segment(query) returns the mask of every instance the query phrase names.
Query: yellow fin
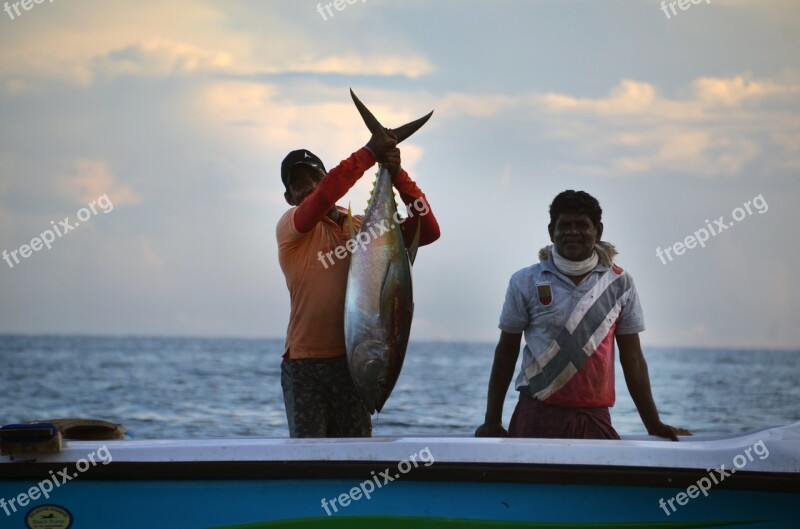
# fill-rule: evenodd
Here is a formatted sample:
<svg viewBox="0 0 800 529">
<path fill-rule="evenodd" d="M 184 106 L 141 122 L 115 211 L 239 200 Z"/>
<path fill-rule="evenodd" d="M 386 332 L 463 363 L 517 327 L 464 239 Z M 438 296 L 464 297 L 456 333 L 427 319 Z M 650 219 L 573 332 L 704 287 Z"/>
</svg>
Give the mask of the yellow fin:
<svg viewBox="0 0 800 529">
<path fill-rule="evenodd" d="M 348 231 L 351 239 L 355 237 L 356 234 L 355 229 L 353 224 L 353 220 L 351 207 L 351 203 L 349 201 L 348 204 L 348 208 L 347 219 Z"/>
</svg>

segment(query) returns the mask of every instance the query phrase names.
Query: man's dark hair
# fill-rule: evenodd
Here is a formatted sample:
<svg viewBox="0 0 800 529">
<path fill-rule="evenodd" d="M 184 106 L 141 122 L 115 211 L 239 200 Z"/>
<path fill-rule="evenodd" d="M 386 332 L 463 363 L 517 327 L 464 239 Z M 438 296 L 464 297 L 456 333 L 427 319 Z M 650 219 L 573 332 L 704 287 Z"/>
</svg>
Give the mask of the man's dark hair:
<svg viewBox="0 0 800 529">
<path fill-rule="evenodd" d="M 602 210 L 599 203 L 596 198 L 583 191 L 566 190 L 558 194 L 554 199 L 550 206 L 549 212 L 551 225 L 554 226 L 560 214 L 566 214 L 587 215 L 595 227 L 599 226 L 602 216 Z"/>
</svg>

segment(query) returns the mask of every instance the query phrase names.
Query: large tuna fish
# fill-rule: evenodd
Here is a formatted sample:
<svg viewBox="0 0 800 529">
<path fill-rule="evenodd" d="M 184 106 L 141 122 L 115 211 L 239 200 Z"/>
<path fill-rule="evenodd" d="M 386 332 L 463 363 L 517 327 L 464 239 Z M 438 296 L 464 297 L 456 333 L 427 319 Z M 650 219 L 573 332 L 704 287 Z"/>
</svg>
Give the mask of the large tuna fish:
<svg viewBox="0 0 800 529">
<path fill-rule="evenodd" d="M 391 177 L 387 169 L 380 166 L 378 176 L 358 233 L 350 222 L 350 237 L 359 243 L 353 250 L 350 262 L 345 305 L 345 337 L 349 370 L 356 387 L 371 413 L 381 410 L 392 390 L 401 370 L 408 342 L 413 312 L 411 269 L 419 239 L 419 221 L 413 244 L 406 250 L 401 229 L 396 222 L 398 218 Z M 351 90 L 351 96 L 367 126 L 373 133 L 384 128 Z M 399 143 L 421 127 L 431 116 L 432 112 L 423 117 L 393 130 Z"/>
</svg>

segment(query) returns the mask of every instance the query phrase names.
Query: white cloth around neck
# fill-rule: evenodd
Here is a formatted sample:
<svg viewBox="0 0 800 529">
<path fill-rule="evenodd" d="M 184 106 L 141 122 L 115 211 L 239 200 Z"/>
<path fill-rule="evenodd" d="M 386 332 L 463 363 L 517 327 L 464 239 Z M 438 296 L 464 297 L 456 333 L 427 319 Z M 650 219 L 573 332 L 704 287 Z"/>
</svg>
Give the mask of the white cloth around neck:
<svg viewBox="0 0 800 529">
<path fill-rule="evenodd" d="M 553 245 L 552 254 L 554 263 L 558 270 L 569 276 L 579 276 L 587 274 L 597 266 L 599 259 L 597 251 L 593 251 L 590 257 L 581 261 L 574 261 L 566 259 L 559 255 L 555 247 Z"/>
</svg>

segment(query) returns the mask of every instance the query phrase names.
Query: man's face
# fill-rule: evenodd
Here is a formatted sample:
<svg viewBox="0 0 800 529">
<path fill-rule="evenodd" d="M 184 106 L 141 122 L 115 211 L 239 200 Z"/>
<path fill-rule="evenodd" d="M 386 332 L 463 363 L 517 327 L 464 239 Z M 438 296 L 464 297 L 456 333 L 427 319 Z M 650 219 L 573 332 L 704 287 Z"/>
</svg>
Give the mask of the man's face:
<svg viewBox="0 0 800 529">
<path fill-rule="evenodd" d="M 325 175 L 321 169 L 304 164 L 298 164 L 292 168 L 288 182 L 288 189 L 285 193 L 285 197 L 288 203 L 295 206 L 299 205 L 317 186 L 321 182 Z"/>
<path fill-rule="evenodd" d="M 548 226 L 551 240 L 560 256 L 573 261 L 581 261 L 591 257 L 596 242 L 601 240 L 603 225 L 594 226 L 588 215 L 582 214 L 560 214 L 555 223 Z"/>
</svg>

